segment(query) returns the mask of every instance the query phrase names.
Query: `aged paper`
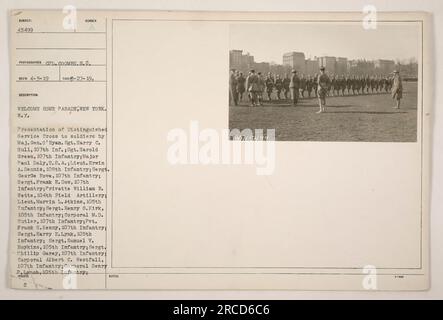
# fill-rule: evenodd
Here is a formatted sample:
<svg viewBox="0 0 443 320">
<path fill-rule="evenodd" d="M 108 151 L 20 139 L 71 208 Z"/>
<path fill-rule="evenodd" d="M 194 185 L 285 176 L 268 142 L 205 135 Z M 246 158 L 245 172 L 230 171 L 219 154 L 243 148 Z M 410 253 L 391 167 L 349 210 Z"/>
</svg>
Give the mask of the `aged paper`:
<svg viewBox="0 0 443 320">
<path fill-rule="evenodd" d="M 363 13 L 283 13 L 80 11 L 68 7 L 63 11 L 14 10 L 10 12 L 11 118 L 11 193 L 10 283 L 12 288 L 31 289 L 252 289 L 345 290 L 426 290 L 429 286 L 428 204 L 431 102 L 429 18 L 427 13 L 379 13 L 369 18 Z"/>
</svg>

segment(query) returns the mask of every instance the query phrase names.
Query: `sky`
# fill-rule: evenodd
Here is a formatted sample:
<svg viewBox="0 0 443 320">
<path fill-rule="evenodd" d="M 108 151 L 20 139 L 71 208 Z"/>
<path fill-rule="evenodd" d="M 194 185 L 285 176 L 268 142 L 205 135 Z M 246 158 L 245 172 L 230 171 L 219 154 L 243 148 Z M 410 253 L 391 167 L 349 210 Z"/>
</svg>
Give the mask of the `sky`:
<svg viewBox="0 0 443 320">
<path fill-rule="evenodd" d="M 239 49 L 249 53 L 254 56 L 256 62 L 275 62 L 281 65 L 283 53 L 296 51 L 305 53 L 306 58 L 317 56 L 328 56 L 345 57 L 349 59 L 362 59 L 373 60 L 377 59 L 408 60 L 412 58 L 418 59 L 421 46 L 421 31 L 420 24 L 416 22 L 379 22 L 376 29 L 364 29 L 361 22 L 333 23 L 327 22 L 317 23 L 250 23 L 234 24 L 230 26 L 230 49 Z"/>
</svg>

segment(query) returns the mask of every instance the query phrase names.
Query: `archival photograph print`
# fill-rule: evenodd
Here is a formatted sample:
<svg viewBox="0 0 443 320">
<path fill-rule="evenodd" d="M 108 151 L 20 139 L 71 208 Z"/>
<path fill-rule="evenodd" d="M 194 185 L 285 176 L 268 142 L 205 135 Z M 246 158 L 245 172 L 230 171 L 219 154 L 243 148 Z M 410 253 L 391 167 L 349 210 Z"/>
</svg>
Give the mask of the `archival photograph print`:
<svg viewBox="0 0 443 320">
<path fill-rule="evenodd" d="M 274 129 L 276 141 L 353 141 L 376 142 L 417 142 L 417 120 L 420 54 L 422 49 L 421 36 L 421 26 L 419 22 L 379 21 L 373 26 L 366 26 L 361 22 L 273 23 L 243 23 L 230 25 L 229 68 L 229 129 L 234 130 Z"/>
</svg>

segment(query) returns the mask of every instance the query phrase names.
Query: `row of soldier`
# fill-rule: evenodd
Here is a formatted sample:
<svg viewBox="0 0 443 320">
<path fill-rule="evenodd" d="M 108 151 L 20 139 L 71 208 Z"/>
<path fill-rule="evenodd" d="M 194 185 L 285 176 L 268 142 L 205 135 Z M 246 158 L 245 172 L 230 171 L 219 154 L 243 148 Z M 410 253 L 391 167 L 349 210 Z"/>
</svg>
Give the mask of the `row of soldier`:
<svg viewBox="0 0 443 320">
<path fill-rule="evenodd" d="M 392 87 L 393 77 L 389 76 L 377 76 L 339 75 L 331 75 L 328 96 L 369 94 L 372 93 L 389 93 Z M 290 99 L 290 87 L 291 79 L 286 73 L 284 77 L 278 75 L 274 75 L 270 73 L 265 77 L 260 72 L 256 73 L 258 89 L 259 99 L 263 101 L 263 94 L 266 93 L 268 102 L 272 100 L 274 95 L 275 100 Z M 231 70 L 230 85 L 231 99 L 235 106 L 246 98 L 250 99 L 249 95 L 245 96 L 248 86 L 247 81 L 249 76 L 251 76 L 251 71 L 246 78 L 241 71 L 235 70 Z M 317 97 L 318 79 L 318 73 L 313 76 L 300 75 L 298 85 L 299 95 L 301 98 L 308 97 Z"/>
</svg>

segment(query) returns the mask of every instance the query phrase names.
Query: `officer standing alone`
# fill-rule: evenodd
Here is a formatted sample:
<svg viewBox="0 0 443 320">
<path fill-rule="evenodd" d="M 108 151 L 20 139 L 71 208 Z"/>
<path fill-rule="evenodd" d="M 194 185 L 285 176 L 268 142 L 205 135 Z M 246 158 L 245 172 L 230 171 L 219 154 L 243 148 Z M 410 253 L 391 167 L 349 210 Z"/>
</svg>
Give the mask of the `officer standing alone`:
<svg viewBox="0 0 443 320">
<path fill-rule="evenodd" d="M 399 109 L 400 107 L 400 102 L 402 98 L 403 91 L 402 80 L 400 76 L 399 71 L 395 70 L 394 72 L 393 85 L 391 91 L 392 98 L 396 100 L 396 107 L 393 108 Z"/>
<path fill-rule="evenodd" d="M 299 96 L 300 80 L 297 75 L 297 71 L 296 70 L 292 70 L 292 74 L 291 76 L 289 88 L 290 88 L 292 102 L 293 106 L 296 106 L 297 105 Z"/>
<path fill-rule="evenodd" d="M 323 65 L 320 69 L 320 75 L 319 75 L 317 80 L 318 86 L 317 93 L 319 101 L 319 111 L 316 112 L 319 113 L 325 112 L 326 104 L 326 95 L 330 88 L 330 84 L 331 82 L 328 76 L 326 75 L 324 66 Z"/>
</svg>

